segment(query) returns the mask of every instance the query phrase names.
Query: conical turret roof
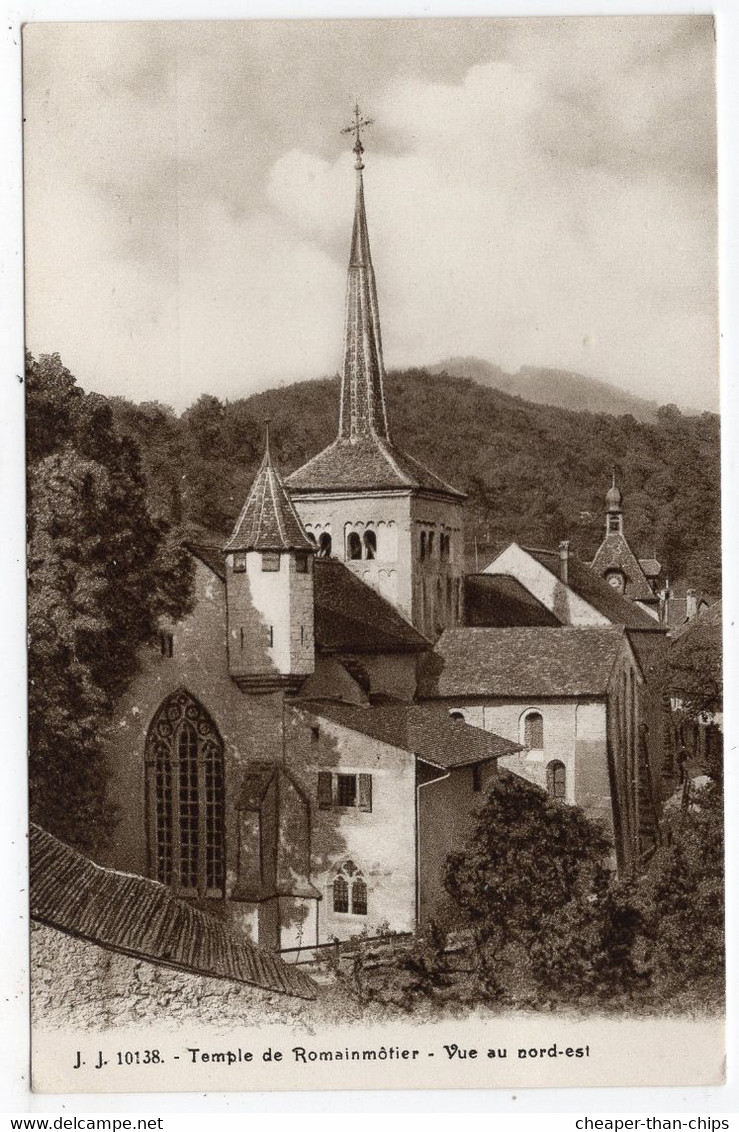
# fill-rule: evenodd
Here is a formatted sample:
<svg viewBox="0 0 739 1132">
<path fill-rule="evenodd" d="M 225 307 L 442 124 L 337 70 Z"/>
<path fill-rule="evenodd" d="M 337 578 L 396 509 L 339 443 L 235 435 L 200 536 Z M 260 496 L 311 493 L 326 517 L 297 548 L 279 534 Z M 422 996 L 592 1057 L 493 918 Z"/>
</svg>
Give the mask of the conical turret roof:
<svg viewBox="0 0 739 1132">
<path fill-rule="evenodd" d="M 231 537 L 224 548 L 225 551 L 273 550 L 278 551 L 315 549 L 305 530 L 271 458 L 268 429 L 264 457 L 245 504 L 238 519 Z"/>
</svg>

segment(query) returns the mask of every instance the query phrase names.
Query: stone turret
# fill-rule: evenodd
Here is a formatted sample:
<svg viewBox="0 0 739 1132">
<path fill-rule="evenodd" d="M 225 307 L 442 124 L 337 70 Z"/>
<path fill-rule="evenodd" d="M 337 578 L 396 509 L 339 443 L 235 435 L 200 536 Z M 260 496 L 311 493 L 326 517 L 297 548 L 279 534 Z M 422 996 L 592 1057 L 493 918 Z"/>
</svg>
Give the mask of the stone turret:
<svg viewBox="0 0 739 1132">
<path fill-rule="evenodd" d="M 228 658 L 230 674 L 242 690 L 255 692 L 297 688 L 305 677 L 313 672 L 315 661 L 313 567 L 314 545 L 307 535 L 272 461 L 267 429 L 265 455 L 232 535 L 225 547 L 228 621 Z"/>
</svg>

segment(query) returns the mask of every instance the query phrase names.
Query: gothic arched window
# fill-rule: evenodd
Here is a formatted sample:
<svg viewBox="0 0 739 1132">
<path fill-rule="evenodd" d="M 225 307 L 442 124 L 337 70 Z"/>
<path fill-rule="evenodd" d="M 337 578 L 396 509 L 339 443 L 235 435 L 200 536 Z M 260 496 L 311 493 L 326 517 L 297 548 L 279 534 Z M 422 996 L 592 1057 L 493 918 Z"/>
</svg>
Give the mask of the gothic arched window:
<svg viewBox="0 0 739 1132">
<path fill-rule="evenodd" d="M 523 741 L 525 746 L 531 750 L 542 750 L 544 747 L 544 730 L 543 717 L 540 712 L 530 712 L 525 716 L 524 723 L 524 728 Z"/>
<path fill-rule="evenodd" d="M 332 884 L 333 908 L 334 913 L 366 916 L 368 908 L 368 893 L 367 886 L 362 873 L 356 866 L 353 861 L 349 860 L 338 871 Z"/>
<path fill-rule="evenodd" d="M 319 537 L 318 543 L 319 553 L 319 557 L 331 557 L 332 543 L 331 535 L 327 532 L 323 532 Z"/>
<path fill-rule="evenodd" d="M 164 701 L 153 719 L 146 741 L 147 786 L 150 836 L 150 871 L 155 878 L 183 895 L 222 895 L 225 879 L 224 828 L 224 780 L 223 745 L 216 728 L 205 709 L 182 688 Z"/>
<path fill-rule="evenodd" d="M 553 761 L 548 764 L 547 769 L 547 792 L 551 800 L 564 801 L 566 797 L 566 769 L 564 764 L 560 761 Z"/>
<path fill-rule="evenodd" d="M 375 559 L 377 552 L 377 540 L 375 531 L 371 530 L 366 530 L 363 537 L 364 547 L 364 557 L 367 559 Z"/>
<path fill-rule="evenodd" d="M 347 558 L 351 560 L 357 560 L 362 558 L 362 544 L 359 534 L 354 531 L 350 531 L 347 537 Z"/>
</svg>

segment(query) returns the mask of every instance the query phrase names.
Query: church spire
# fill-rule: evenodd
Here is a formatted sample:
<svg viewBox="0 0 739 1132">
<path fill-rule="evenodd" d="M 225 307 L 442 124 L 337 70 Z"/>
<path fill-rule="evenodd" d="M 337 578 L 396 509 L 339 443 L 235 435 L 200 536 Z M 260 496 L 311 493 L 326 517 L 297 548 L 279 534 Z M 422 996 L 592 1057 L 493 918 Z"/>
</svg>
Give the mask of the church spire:
<svg viewBox="0 0 739 1132">
<path fill-rule="evenodd" d="M 354 121 L 341 132 L 354 134 L 354 146 L 356 178 L 356 199 L 348 271 L 339 429 L 339 438 L 351 440 L 376 436 L 388 441 L 389 437 L 384 390 L 384 368 L 375 276 L 372 264 L 363 190 L 363 150 L 361 131 L 372 124 L 372 120 L 360 118 L 359 105 L 355 105 Z"/>
</svg>

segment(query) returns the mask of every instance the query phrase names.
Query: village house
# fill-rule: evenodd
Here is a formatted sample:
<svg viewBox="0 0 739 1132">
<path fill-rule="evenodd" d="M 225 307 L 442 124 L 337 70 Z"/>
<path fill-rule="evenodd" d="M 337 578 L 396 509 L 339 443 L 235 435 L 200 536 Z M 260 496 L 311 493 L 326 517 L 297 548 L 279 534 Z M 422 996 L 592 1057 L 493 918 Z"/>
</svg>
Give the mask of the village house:
<svg viewBox="0 0 739 1132">
<path fill-rule="evenodd" d="M 431 916 L 444 898 L 442 871 L 448 852 L 463 845 L 492 776 L 510 772 L 540 785 L 559 803 L 580 805 L 611 832 L 618 868 L 633 872 L 655 844 L 658 824 L 656 730 L 645 738 L 648 697 L 639 639 L 660 630 L 652 616 L 562 549 L 555 556 L 511 546 L 481 575 L 464 579 L 463 494 L 392 444 L 387 414 L 379 314 L 363 193 L 363 149 L 357 119 L 355 212 L 349 261 L 338 433 L 334 442 L 283 481 L 266 440 L 264 458 L 230 537 L 223 545 L 190 544 L 196 587 L 191 612 L 176 624 L 162 624 L 158 645 L 143 652 L 139 674 L 121 700 L 107 742 L 111 797 L 121 815 L 104 865 L 162 882 L 178 897 L 215 911 L 255 941 L 272 949 L 306 948 L 364 931 L 409 931 Z"/>
</svg>

